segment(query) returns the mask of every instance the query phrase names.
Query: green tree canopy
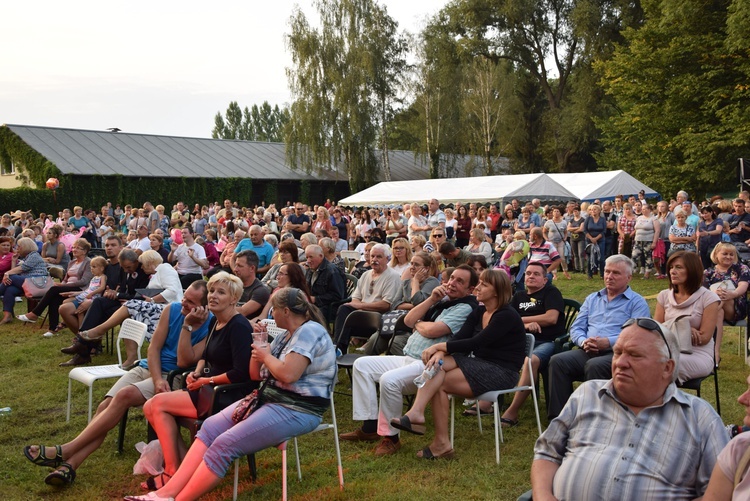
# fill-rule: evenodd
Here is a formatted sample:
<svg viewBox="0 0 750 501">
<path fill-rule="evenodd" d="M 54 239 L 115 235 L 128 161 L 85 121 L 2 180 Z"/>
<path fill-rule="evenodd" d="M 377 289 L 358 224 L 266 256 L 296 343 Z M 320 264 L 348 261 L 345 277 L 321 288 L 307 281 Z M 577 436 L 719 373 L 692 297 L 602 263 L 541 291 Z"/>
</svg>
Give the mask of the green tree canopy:
<svg viewBox="0 0 750 501">
<path fill-rule="evenodd" d="M 246 106 L 243 111 L 236 101 L 231 101 L 224 116 L 218 111 L 215 117 L 215 124 L 211 136 L 216 139 L 234 139 L 252 141 L 275 142 L 283 142 L 283 130 L 285 125 L 289 120 L 289 108 L 280 109 L 277 104 L 273 107 L 266 101 L 259 107 L 255 103 L 250 110 Z"/>
</svg>

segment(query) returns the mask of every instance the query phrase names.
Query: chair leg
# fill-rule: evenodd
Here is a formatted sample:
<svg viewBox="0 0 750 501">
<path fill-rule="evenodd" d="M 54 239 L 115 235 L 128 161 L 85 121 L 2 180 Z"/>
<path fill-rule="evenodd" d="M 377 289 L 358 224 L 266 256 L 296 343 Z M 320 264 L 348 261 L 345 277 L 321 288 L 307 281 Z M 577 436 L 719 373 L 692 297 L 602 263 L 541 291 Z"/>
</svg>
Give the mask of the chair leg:
<svg viewBox="0 0 750 501">
<path fill-rule="evenodd" d="M 127 423 L 128 417 L 128 410 L 127 408 L 120 422 L 119 428 L 118 439 L 118 453 L 122 454 L 124 449 L 124 441 L 125 431 Z"/>
<path fill-rule="evenodd" d="M 282 500 L 287 501 L 287 442 L 285 442 L 278 447 L 282 449 Z"/>
<path fill-rule="evenodd" d="M 92 417 L 92 411 L 93 391 L 93 384 L 89 386 L 88 405 L 88 422 L 90 422 Z"/>
<path fill-rule="evenodd" d="M 475 403 L 477 418 L 478 422 L 478 426 L 480 434 L 480 435 L 483 434 L 481 416 L 480 400 L 476 400 Z"/>
<path fill-rule="evenodd" d="M 297 473 L 298 477 L 298 481 L 301 482 L 302 479 L 299 452 L 297 437 L 294 437 L 294 446 L 296 459 Z"/>
<path fill-rule="evenodd" d="M 714 375 L 715 387 L 716 403 L 717 415 L 718 413 L 720 417 L 721 416 L 720 405 L 719 382 L 718 384 L 718 368 L 715 368 Z"/>
<path fill-rule="evenodd" d="M 500 420 L 500 411 L 499 398 L 497 402 L 493 404 L 495 433 L 496 457 L 496 462 L 499 466 L 500 462 L 500 444 L 502 433 L 502 428 Z"/>
<path fill-rule="evenodd" d="M 344 484 L 343 470 L 342 466 L 340 448 L 339 438 L 336 415 L 335 406 L 333 399 L 331 399 L 331 408 L 334 437 L 335 444 L 337 456 L 337 467 L 339 479 L 340 491 L 341 489 L 343 492 Z"/>
<path fill-rule="evenodd" d="M 72 381 L 69 377 L 68 392 L 67 411 L 66 418 L 66 422 L 70 422 L 71 402 L 71 393 Z"/>
<path fill-rule="evenodd" d="M 255 458 L 255 454 L 251 454 L 247 456 L 248 465 L 250 472 L 252 481 L 255 483 L 257 480 L 257 468 Z"/>
<path fill-rule="evenodd" d="M 455 415 L 454 417 L 455 397 L 451 395 L 450 400 L 451 400 L 450 415 L 451 422 L 450 423 L 450 438 L 451 448 L 455 447 L 454 446 L 454 423 Z"/>
<path fill-rule="evenodd" d="M 233 492 L 233 501 L 237 501 L 238 489 L 239 466 L 239 458 L 237 458 L 234 462 L 234 469 Z"/>
</svg>

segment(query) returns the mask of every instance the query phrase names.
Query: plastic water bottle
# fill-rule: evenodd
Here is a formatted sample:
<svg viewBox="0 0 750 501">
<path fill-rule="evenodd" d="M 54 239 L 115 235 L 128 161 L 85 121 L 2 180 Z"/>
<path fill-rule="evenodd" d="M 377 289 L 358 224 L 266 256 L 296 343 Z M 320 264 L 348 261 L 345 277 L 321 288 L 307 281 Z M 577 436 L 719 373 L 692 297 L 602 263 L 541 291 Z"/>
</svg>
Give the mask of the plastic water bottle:
<svg viewBox="0 0 750 501">
<path fill-rule="evenodd" d="M 422 388 L 426 383 L 426 381 L 432 379 L 442 367 L 443 363 L 443 360 L 439 360 L 438 364 L 431 367 L 427 367 L 424 369 L 422 374 L 414 379 L 414 383 L 418 388 Z"/>
<path fill-rule="evenodd" d="M 11 413 L 11 407 L 3 407 L 5 408 L 0 408 L 0 416 L 4 416 L 12 414 Z"/>
</svg>

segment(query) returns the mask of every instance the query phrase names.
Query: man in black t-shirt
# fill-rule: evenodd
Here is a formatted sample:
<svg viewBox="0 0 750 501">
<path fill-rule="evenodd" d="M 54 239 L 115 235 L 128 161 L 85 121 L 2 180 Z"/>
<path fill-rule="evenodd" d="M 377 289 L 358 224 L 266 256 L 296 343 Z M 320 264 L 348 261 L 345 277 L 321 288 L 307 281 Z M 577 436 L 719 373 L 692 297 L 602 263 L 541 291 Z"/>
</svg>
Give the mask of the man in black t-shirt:
<svg viewBox="0 0 750 501">
<path fill-rule="evenodd" d="M 296 240 L 299 240 L 301 236 L 309 230 L 311 223 L 310 219 L 304 212 L 304 207 L 300 202 L 295 205 L 295 212 L 287 217 L 287 221 L 284 229 L 292 232 Z"/>
<path fill-rule="evenodd" d="M 733 201 L 734 214 L 729 217 L 728 221 L 730 229 L 727 231 L 733 244 L 744 243 L 750 238 L 750 214 L 746 210 L 746 205 L 744 199 L 738 198 Z"/>
<path fill-rule="evenodd" d="M 554 351 L 554 340 L 565 333 L 564 302 L 561 292 L 547 281 L 547 268 L 539 262 L 529 262 L 524 275 L 526 290 L 517 291 L 511 300 L 511 306 L 517 310 L 522 318 L 527 331 L 535 335 L 535 346 L 531 361 L 532 365 L 532 377 L 536 380 L 539 369 L 546 367 Z M 518 423 L 518 414 L 521 406 L 529 395 L 530 391 L 516 392 L 512 403 L 502 416 L 501 421 L 502 426 L 510 427 Z M 528 363 L 524 361 L 523 369 L 518 386 L 529 385 Z"/>
</svg>

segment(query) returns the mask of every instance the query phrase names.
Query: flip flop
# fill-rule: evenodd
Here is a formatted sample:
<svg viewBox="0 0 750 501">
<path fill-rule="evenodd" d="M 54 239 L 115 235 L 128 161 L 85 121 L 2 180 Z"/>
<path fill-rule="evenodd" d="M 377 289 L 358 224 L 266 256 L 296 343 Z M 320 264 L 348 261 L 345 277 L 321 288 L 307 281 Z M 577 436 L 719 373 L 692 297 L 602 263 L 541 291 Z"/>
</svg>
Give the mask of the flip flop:
<svg viewBox="0 0 750 501">
<path fill-rule="evenodd" d="M 62 487 L 70 485 L 73 483 L 76 477 L 76 472 L 70 464 L 63 462 L 58 468 L 46 476 L 44 480 L 46 484 L 58 487 Z"/>
<path fill-rule="evenodd" d="M 409 432 L 410 433 L 418 435 L 424 435 L 426 430 L 425 424 L 412 424 L 409 418 L 405 415 L 398 418 L 393 418 L 390 422 L 391 426 L 400 430 Z"/>
<path fill-rule="evenodd" d="M 502 428 L 511 428 L 516 426 L 520 423 L 519 422 L 518 420 L 513 420 L 501 417 L 500 419 Z"/>
<path fill-rule="evenodd" d="M 141 484 L 141 488 L 151 491 L 155 491 L 160 489 L 171 479 L 171 475 L 165 473 L 161 473 L 161 474 L 151 477 Z"/>
<path fill-rule="evenodd" d="M 477 414 L 477 409 L 476 405 L 473 405 L 473 406 L 463 411 L 462 415 L 465 416 L 470 416 L 475 417 Z M 491 411 L 485 411 L 480 408 L 480 411 L 481 415 L 490 415 L 494 414 L 494 411 L 490 410 Z"/>
<path fill-rule="evenodd" d="M 55 445 L 56 453 L 55 458 L 47 458 L 45 452 L 46 448 L 42 445 L 38 445 L 38 452 L 36 456 L 31 455 L 31 446 L 24 447 L 23 451 L 26 458 L 36 465 L 46 467 L 56 468 L 62 464 L 63 464 L 62 449 L 60 445 Z"/>
<path fill-rule="evenodd" d="M 450 449 L 442 454 L 436 455 L 432 452 L 428 445 L 417 453 L 417 457 L 423 459 L 429 460 L 448 459 L 454 459 L 455 455 L 454 449 Z"/>
</svg>

